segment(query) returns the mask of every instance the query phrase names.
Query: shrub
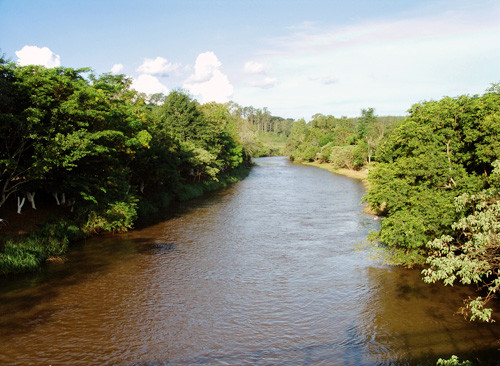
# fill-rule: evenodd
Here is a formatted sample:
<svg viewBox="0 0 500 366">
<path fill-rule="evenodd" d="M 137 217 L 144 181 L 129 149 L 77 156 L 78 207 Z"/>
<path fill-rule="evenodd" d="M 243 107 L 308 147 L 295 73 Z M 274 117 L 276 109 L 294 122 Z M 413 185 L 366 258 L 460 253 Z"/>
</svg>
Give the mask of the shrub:
<svg viewBox="0 0 500 366">
<path fill-rule="evenodd" d="M 134 222 L 137 217 L 137 199 L 131 195 L 127 201 L 121 201 L 109 204 L 107 209 L 99 211 L 89 211 L 87 221 L 83 227 L 83 231 L 88 234 L 91 233 L 98 233 L 103 231 L 116 232 L 124 232 L 132 228 Z"/>
<path fill-rule="evenodd" d="M 336 168 L 343 168 L 352 169 L 356 166 L 355 163 L 355 158 L 354 151 L 357 146 L 332 146 L 329 158 L 329 162 L 333 164 Z"/>
<path fill-rule="evenodd" d="M 318 154 L 318 158 L 324 162 L 329 162 L 329 159 L 332 152 L 332 150 L 334 146 L 332 142 L 330 142 L 328 143 L 322 147 L 320 153 Z"/>
</svg>

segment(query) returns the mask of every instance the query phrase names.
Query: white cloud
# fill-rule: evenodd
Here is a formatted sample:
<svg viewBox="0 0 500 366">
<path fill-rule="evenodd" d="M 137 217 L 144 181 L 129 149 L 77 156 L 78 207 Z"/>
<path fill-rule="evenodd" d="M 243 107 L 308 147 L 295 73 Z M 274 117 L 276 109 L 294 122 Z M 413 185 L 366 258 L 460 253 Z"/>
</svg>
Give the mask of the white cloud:
<svg viewBox="0 0 500 366">
<path fill-rule="evenodd" d="M 244 71 L 245 73 L 254 74 L 265 74 L 267 70 L 267 66 L 263 63 L 261 63 L 253 61 L 249 61 L 244 64 Z"/>
<path fill-rule="evenodd" d="M 139 72 L 145 74 L 166 76 L 169 73 L 180 68 L 182 65 L 179 63 L 172 63 L 165 59 L 166 58 L 158 57 L 154 59 L 145 58 L 143 64 L 136 70 Z"/>
<path fill-rule="evenodd" d="M 60 60 L 60 56 L 53 53 L 49 48 L 45 47 L 40 48 L 36 46 L 30 46 L 26 45 L 20 50 L 14 52 L 18 58 L 17 62 L 20 66 L 33 65 L 41 65 L 50 68 L 55 67 L 59 67 L 61 64 Z"/>
<path fill-rule="evenodd" d="M 155 76 L 145 74 L 141 74 L 137 78 L 133 80 L 131 87 L 136 90 L 142 93 L 148 94 L 148 95 L 156 93 L 161 93 L 168 94 L 169 92 L 168 88 L 159 81 Z"/>
<path fill-rule="evenodd" d="M 194 74 L 189 77 L 186 83 L 190 84 L 193 83 L 201 83 L 206 82 L 210 80 L 214 77 L 214 72 L 217 71 L 222 64 L 221 63 L 213 52 L 206 52 L 198 55 L 195 63 L 194 70 Z"/>
<path fill-rule="evenodd" d="M 248 85 L 259 88 L 263 89 L 267 89 L 271 88 L 275 86 L 277 82 L 277 78 L 267 76 L 267 72 L 269 68 L 269 64 L 253 61 L 247 61 L 244 65 L 244 72 L 251 75 L 251 80 L 247 82 Z"/>
<path fill-rule="evenodd" d="M 124 68 L 123 64 L 114 64 L 112 68 L 111 69 L 111 73 L 115 74 L 119 74 Z"/>
<path fill-rule="evenodd" d="M 316 113 L 353 116 L 359 115 L 361 108 L 374 107 L 377 114 L 404 114 L 412 105 L 420 101 L 464 94 L 483 93 L 491 83 L 498 82 L 498 60 L 500 56 L 500 24 L 498 20 L 500 9 L 498 5 L 492 9 L 482 9 L 471 6 L 431 15 L 376 22 L 364 22 L 342 27 L 302 27 L 291 29 L 288 36 L 271 40 L 270 47 L 259 52 L 261 60 L 271 66 L 274 76 L 280 81 L 274 87 L 264 90 L 250 87 L 259 85 L 259 81 L 250 82 L 236 90 L 234 100 L 245 105 L 269 106 L 275 114 L 293 118 L 308 117 Z"/>
<path fill-rule="evenodd" d="M 233 94 L 233 88 L 227 76 L 219 70 L 222 64 L 221 63 L 213 52 L 206 52 L 198 55 L 194 68 L 194 73 L 185 81 L 184 86 L 193 95 L 201 97 L 201 103 L 204 103 L 213 101 L 221 103 L 228 102 Z"/>
<path fill-rule="evenodd" d="M 253 81 L 249 83 L 251 86 L 260 88 L 265 89 L 271 88 L 275 86 L 277 82 L 277 78 L 267 77 L 264 78 L 264 79 L 256 81 Z"/>
</svg>

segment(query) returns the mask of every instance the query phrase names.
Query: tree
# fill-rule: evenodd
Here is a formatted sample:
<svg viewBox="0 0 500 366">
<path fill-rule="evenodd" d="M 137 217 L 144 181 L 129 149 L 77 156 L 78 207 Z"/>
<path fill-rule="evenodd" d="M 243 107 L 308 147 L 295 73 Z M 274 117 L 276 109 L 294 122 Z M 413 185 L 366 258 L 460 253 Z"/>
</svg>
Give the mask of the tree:
<svg viewBox="0 0 500 366">
<path fill-rule="evenodd" d="M 377 120 L 377 122 L 373 123 L 369 129 L 365 137 L 366 142 L 367 146 L 367 157 L 368 163 L 371 163 L 373 155 L 377 153 L 376 152 L 385 135 L 386 131 L 386 125 L 382 122 Z"/>
<path fill-rule="evenodd" d="M 374 110 L 373 108 L 369 108 L 367 109 L 362 109 L 362 116 L 356 120 L 357 124 L 356 128 L 357 126 L 358 139 L 364 139 L 368 133 L 369 130 L 372 124 L 376 122 L 376 118 L 374 114 Z"/>
<path fill-rule="evenodd" d="M 198 107 L 198 103 L 194 100 L 185 92 L 178 90 L 174 90 L 166 97 L 162 106 L 161 106 L 163 123 L 170 129 L 174 135 L 178 136 L 181 141 L 194 140 L 201 140 L 206 136 L 207 130 L 203 116 Z"/>
<path fill-rule="evenodd" d="M 47 155 L 55 138 L 58 133 L 73 133 L 76 127 L 72 122 L 60 117 L 60 110 L 63 102 L 85 84 L 81 74 L 87 69 L 76 70 L 61 68 L 47 69 L 41 66 L 33 66 L 17 67 L 12 64 L 2 63 L 2 86 L 7 102 L 13 106 L 2 105 L 0 134 L 3 142 L 0 153 L 0 179 L 1 191 L 0 206 L 13 194 L 21 193 L 36 181 L 42 181 L 51 171 L 55 165 L 64 163 L 55 161 L 56 157 Z M 64 156 L 66 160 L 72 158 Z"/>
<path fill-rule="evenodd" d="M 409 115 L 380 146 L 376 155 L 380 162 L 369 174 L 370 189 L 364 198 L 378 214 L 385 216 L 379 232 L 371 237 L 393 252 L 395 262 L 409 265 L 417 263 L 424 263 L 428 250 L 426 243 L 434 238 L 452 234 L 451 224 L 461 218 L 454 208 L 454 198 L 466 193 L 477 193 L 489 186 L 488 177 L 492 172 L 491 164 L 500 154 L 499 145 L 493 141 L 500 131 L 500 96 L 498 87 L 494 87 L 482 96 L 463 96 L 422 103 L 412 106 Z"/>
<path fill-rule="evenodd" d="M 492 174 L 490 179 L 495 181 L 492 188 L 484 190 L 477 194 L 464 193 L 455 199 L 455 209 L 462 217 L 452 225 L 453 233 L 449 235 L 444 235 L 431 241 L 426 246 L 431 250 L 427 262 L 429 268 L 423 270 L 424 282 L 431 283 L 443 280 L 444 284 L 453 286 L 455 281 L 468 285 L 473 283 L 481 286 L 485 291 L 486 295 L 466 300 L 461 312 L 471 320 L 492 321 L 492 309 L 484 307 L 495 295 L 500 289 L 500 160 L 496 160 Z"/>
<path fill-rule="evenodd" d="M 305 139 L 308 131 L 307 125 L 304 119 L 301 119 L 293 124 L 290 135 L 287 140 L 286 145 L 286 153 L 292 154 L 300 145 Z M 293 155 L 290 156 L 293 157 Z"/>
</svg>

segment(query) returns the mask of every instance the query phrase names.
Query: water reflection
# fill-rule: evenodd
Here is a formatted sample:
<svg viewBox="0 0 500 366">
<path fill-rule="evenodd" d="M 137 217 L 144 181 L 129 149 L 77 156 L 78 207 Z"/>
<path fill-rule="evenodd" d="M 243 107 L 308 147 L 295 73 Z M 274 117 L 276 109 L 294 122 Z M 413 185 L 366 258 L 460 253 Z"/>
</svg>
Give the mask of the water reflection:
<svg viewBox="0 0 500 366">
<path fill-rule="evenodd" d="M 395 362 L 416 365 L 426 364 L 433 365 L 438 357 L 448 357 L 454 354 L 475 362 L 482 360 L 481 364 L 497 365 L 500 334 L 500 328 L 497 324 L 470 323 L 457 313 L 463 299 L 475 295 L 466 287 L 444 287 L 438 284 L 430 285 L 423 283 L 419 271 L 411 271 L 400 268 L 370 267 L 366 269 L 368 286 L 373 289 L 362 317 L 360 318 L 361 324 L 366 333 L 368 352 L 370 359 L 377 363 Z"/>
<path fill-rule="evenodd" d="M 163 220 L 124 235 L 94 238 L 71 252 L 65 263 L 53 264 L 43 273 L 2 284 L 0 294 L 0 364 L 20 363 L 45 364 L 107 364 L 140 365 L 187 364 L 358 365 L 435 363 L 436 354 L 467 354 L 471 350 L 494 350 L 499 327 L 471 325 L 453 314 L 465 294 L 421 283 L 417 272 L 378 266 L 353 248 L 378 223 L 362 212 L 360 201 L 365 189 L 359 182 L 315 168 L 292 165 L 284 158 L 263 158 L 243 182 L 207 197 L 180 205 Z M 498 353 L 485 356 L 492 361 Z"/>
</svg>

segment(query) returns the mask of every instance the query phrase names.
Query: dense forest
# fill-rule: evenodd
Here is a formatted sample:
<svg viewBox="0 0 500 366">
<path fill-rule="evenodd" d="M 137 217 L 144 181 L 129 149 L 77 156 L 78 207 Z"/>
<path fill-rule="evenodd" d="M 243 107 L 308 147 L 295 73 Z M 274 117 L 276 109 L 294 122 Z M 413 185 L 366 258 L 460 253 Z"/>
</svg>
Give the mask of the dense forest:
<svg viewBox="0 0 500 366">
<path fill-rule="evenodd" d="M 64 253 L 69 241 L 104 231 L 126 231 L 132 227 L 138 216 L 150 215 L 169 205 L 171 201 L 189 199 L 243 177 L 252 157 L 277 153 L 275 140 L 283 144 L 293 122 L 271 115 L 267 109 L 262 110 L 230 104 L 209 103 L 201 105 L 184 91 L 176 90 L 167 95 L 158 94 L 151 96 L 141 95 L 131 88 L 131 80 L 123 75 L 104 74 L 96 76 L 90 69 L 48 68 L 40 66 L 18 66 L 3 57 L 0 61 L 0 215 L 5 230 L 5 216 L 14 212 L 21 214 L 28 204 L 35 210 L 38 202 L 47 202 L 61 211 L 64 218 L 48 223 L 24 238 L 1 236 L 0 272 L 6 273 L 27 271 L 39 267 L 46 259 Z"/>
<path fill-rule="evenodd" d="M 412 106 L 407 117 L 376 117 L 372 108 L 362 110 L 361 118 L 338 118 L 316 114 L 309 123 L 300 120 L 294 124 L 286 144 L 286 150 L 292 160 L 325 162 L 337 168 L 368 169 L 369 188 L 364 200 L 375 213 L 382 217 L 380 230 L 370 234 L 370 241 L 390 264 L 423 267 L 424 282 L 442 281 L 449 286 L 457 283 L 478 285 L 480 296 L 466 301 L 461 312 L 471 320 L 491 321 L 491 310 L 484 307 L 500 288 L 500 245 L 498 236 L 500 231 L 500 85 L 494 85 L 482 95 L 447 97 L 437 101 L 429 101 Z"/>
</svg>

